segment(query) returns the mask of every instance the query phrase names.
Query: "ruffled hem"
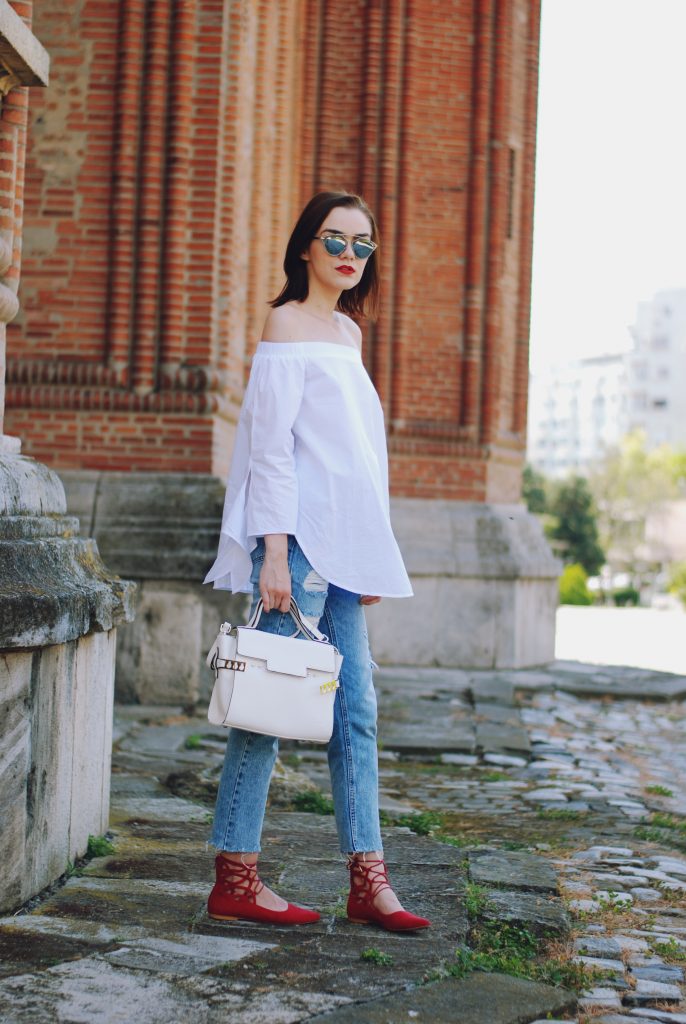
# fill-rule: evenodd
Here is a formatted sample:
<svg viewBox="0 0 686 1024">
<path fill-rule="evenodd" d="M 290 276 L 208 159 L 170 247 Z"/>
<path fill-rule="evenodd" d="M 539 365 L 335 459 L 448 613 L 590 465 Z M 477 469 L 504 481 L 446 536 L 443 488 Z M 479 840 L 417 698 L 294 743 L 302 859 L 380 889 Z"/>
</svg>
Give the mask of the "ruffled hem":
<svg viewBox="0 0 686 1024">
<path fill-rule="evenodd" d="M 203 584 L 213 583 L 214 589 L 231 591 L 233 593 L 252 593 L 253 589 L 250 580 L 252 572 L 252 560 L 249 553 L 256 547 L 257 538 L 251 537 L 247 538 L 248 543 L 252 542 L 250 548 L 246 548 L 237 538 L 226 533 L 221 533 L 218 554 L 216 560 L 204 579 Z M 305 556 L 312 566 L 328 583 L 352 593 L 389 598 L 405 598 L 415 596 L 408 579 L 408 589 L 401 592 L 394 592 L 377 588 L 365 589 L 351 588 L 349 580 L 344 580 L 336 574 L 328 574 L 318 559 L 313 560 L 308 552 L 308 548 L 296 531 L 294 536 Z"/>
<path fill-rule="evenodd" d="M 203 581 L 204 584 L 213 583 L 214 589 L 231 591 L 233 593 L 253 593 L 250 578 L 252 571 L 252 561 L 250 553 L 256 545 L 256 538 L 248 538 L 248 542 L 252 541 L 251 547 L 247 548 L 236 538 L 232 535 L 221 532 L 217 557 Z"/>
</svg>

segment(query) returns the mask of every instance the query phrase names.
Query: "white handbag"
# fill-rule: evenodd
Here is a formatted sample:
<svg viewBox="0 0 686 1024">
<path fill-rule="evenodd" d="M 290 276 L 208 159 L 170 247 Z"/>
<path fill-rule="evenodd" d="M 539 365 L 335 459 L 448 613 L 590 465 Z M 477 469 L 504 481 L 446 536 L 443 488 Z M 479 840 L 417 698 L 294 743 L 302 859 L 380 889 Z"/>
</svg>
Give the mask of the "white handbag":
<svg viewBox="0 0 686 1024">
<path fill-rule="evenodd" d="M 225 621 L 206 659 L 216 677 L 208 712 L 209 723 L 285 738 L 325 743 L 329 741 L 333 728 L 333 709 L 343 657 L 320 631 L 305 621 L 295 601 L 291 598 L 290 613 L 297 627 L 294 635 L 289 637 L 272 634 L 256 628 L 263 610 L 263 602 L 260 598 L 250 621 L 244 626 L 233 627 Z M 305 639 L 297 637 L 301 632 Z"/>
</svg>

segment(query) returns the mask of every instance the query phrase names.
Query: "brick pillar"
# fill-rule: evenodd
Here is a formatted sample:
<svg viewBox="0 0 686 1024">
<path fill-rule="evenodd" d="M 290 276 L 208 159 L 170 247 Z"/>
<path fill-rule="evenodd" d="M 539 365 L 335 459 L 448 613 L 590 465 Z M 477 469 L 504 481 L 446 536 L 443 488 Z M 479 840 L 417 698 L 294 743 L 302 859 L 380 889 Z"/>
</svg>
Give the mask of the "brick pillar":
<svg viewBox="0 0 686 1024">
<path fill-rule="evenodd" d="M 100 835 L 108 826 L 116 623 L 132 618 L 133 586 L 110 576 L 99 558 L 95 541 L 77 539 L 78 522 L 66 513 L 65 489 L 54 471 L 20 453 L 20 439 L 2 434 L 5 325 L 17 315 L 23 220 L 28 86 L 46 86 L 50 58 L 31 31 L 32 2 L 0 0 L 0 363 L 0 705 L 0 760 L 4 764 L 0 785 L 3 826 L 0 841 L 0 912 L 9 912 L 59 877 L 76 858 L 85 854 L 89 834 Z"/>
<path fill-rule="evenodd" d="M 552 657 L 557 570 L 537 523 L 519 503 L 525 440 L 539 17 L 539 0 L 442 0 L 429 4 L 390 0 L 374 3 L 309 0 L 305 60 L 310 135 L 301 166 L 302 195 L 341 184 L 363 193 L 380 219 L 383 308 L 379 322 L 365 331 L 365 357 L 386 408 L 394 523 L 415 584 L 416 600 L 370 609 L 371 634 L 377 656 L 384 660 L 490 666 L 543 662 Z M 346 38 L 346 67 L 363 69 L 361 74 L 330 75 L 341 38 Z M 421 645 L 416 639 L 416 621 L 433 624 L 434 633 Z"/>
</svg>

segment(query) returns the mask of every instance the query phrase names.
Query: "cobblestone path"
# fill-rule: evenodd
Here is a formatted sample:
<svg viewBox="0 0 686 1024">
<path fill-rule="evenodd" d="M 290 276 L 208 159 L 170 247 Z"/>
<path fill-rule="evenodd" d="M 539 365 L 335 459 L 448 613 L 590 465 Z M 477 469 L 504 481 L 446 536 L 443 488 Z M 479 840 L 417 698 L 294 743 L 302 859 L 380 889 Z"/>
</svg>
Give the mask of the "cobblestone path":
<svg viewBox="0 0 686 1024">
<path fill-rule="evenodd" d="M 320 1021 L 392 1024 L 407 1020 L 430 1024 L 525 1024 L 557 1021 L 608 1024 L 686 1024 L 686 679 L 647 672 L 559 663 L 546 671 L 485 673 L 385 669 L 378 673 L 381 779 L 385 845 L 392 878 L 409 907 L 432 918 L 433 928 L 413 937 L 353 926 L 344 918 L 346 879 L 328 806 L 328 774 L 323 751 L 285 743 L 272 789 L 265 839 L 264 876 L 292 899 L 322 909 L 322 921 L 306 930 L 211 922 L 204 913 L 213 857 L 205 845 L 225 737 L 201 716 L 186 716 L 177 709 L 118 708 L 109 850 L 91 860 L 17 916 L 0 920 L 0 1017 L 6 1024 L 166 1023 L 191 1017 L 200 1024 Z M 515 926 L 524 935 L 557 935 L 549 953 L 572 962 L 589 978 L 579 997 L 561 986 L 499 972 L 454 972 L 456 956 L 488 922 L 496 928 Z"/>
</svg>

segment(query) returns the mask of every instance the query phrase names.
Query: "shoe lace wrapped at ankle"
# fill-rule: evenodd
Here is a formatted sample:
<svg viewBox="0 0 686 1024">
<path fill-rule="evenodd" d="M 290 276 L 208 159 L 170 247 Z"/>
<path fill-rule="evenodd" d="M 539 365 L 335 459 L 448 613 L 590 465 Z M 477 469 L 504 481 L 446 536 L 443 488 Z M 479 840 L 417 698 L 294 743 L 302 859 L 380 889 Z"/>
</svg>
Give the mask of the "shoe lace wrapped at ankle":
<svg viewBox="0 0 686 1024">
<path fill-rule="evenodd" d="M 256 903 L 256 898 L 265 887 L 258 876 L 256 864 L 246 864 L 242 861 L 236 861 L 220 856 L 221 876 L 220 881 L 222 886 L 230 897 L 238 901 L 244 901 Z"/>
<path fill-rule="evenodd" d="M 387 876 L 387 870 L 383 860 L 367 860 L 363 861 L 355 858 L 349 858 L 349 864 L 351 876 L 351 885 L 355 898 L 361 901 L 373 903 L 375 899 L 383 890 L 392 888 Z"/>
</svg>

